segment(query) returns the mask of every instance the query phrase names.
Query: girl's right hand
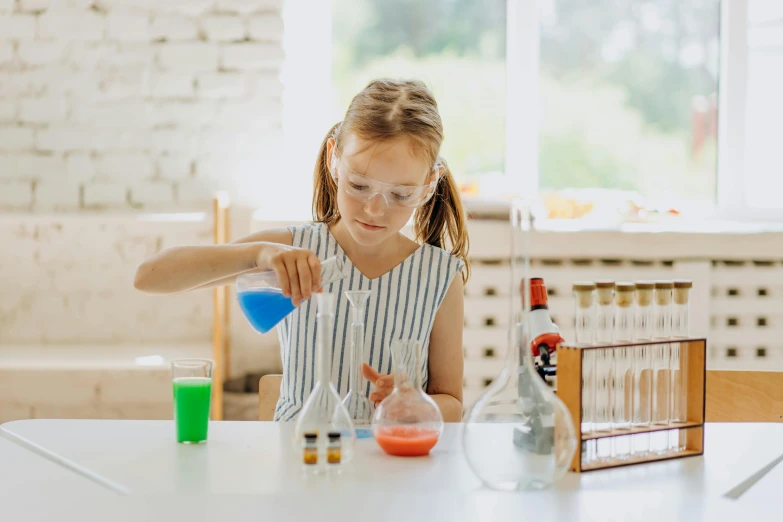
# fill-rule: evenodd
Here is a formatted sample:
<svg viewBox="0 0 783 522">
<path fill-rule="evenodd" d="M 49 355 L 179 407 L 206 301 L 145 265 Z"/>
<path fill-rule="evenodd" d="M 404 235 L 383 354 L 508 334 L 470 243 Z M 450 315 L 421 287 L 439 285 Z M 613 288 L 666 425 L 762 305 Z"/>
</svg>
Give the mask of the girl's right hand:
<svg viewBox="0 0 783 522">
<path fill-rule="evenodd" d="M 319 292 L 321 285 L 321 263 L 317 256 L 310 250 L 280 244 L 266 243 L 256 256 L 256 266 L 262 270 L 274 270 L 278 278 L 283 295 L 291 298 L 293 305 L 298 307 L 304 300 L 309 300 L 313 292 Z"/>
</svg>

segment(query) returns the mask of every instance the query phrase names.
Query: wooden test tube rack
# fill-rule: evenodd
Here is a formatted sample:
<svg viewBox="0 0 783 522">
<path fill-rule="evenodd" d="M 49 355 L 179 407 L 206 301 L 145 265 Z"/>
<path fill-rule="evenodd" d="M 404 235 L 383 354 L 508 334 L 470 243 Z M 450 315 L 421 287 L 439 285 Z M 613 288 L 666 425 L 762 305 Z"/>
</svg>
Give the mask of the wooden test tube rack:
<svg viewBox="0 0 783 522">
<path fill-rule="evenodd" d="M 699 455 L 703 455 L 705 409 L 706 357 L 706 338 L 685 338 L 624 344 L 596 345 L 581 347 L 562 345 L 557 347 L 557 395 L 564 402 L 572 417 L 578 441 L 577 448 L 569 470 L 575 472 L 582 472 Z M 620 430 L 614 430 L 586 433 L 581 433 L 582 415 L 582 367 L 583 355 L 587 350 L 604 349 L 616 349 L 640 346 L 653 346 L 680 343 L 680 377 L 685 381 L 686 422 L 672 422 Z M 633 435 L 639 433 L 648 433 L 674 429 L 680 429 L 680 438 L 684 437 L 686 449 L 663 455 L 652 454 L 628 459 L 609 458 L 583 465 L 583 442 L 589 440 Z"/>
</svg>

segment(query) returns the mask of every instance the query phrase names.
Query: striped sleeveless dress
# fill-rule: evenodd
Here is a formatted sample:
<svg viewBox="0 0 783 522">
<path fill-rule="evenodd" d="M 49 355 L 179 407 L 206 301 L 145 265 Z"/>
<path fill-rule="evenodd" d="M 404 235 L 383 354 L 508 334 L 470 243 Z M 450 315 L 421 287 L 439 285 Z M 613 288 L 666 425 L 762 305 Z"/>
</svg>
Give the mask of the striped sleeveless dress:
<svg viewBox="0 0 783 522">
<path fill-rule="evenodd" d="M 348 392 L 350 352 L 350 305 L 343 292 L 350 290 L 367 290 L 371 292 L 365 311 L 365 335 L 363 360 L 380 373 L 389 374 L 392 369 L 390 342 L 397 339 L 414 339 L 422 342 L 421 366 L 423 387 L 427 390 L 429 335 L 438 309 L 453 278 L 462 271 L 464 263 L 444 250 L 427 244 L 423 245 L 396 267 L 376 279 L 367 278 L 352 264 L 325 224 L 313 223 L 307 225 L 290 227 L 293 246 L 312 250 L 322 262 L 332 256 L 340 256 L 344 261 L 344 278 L 327 286 L 323 290 L 335 294 L 335 320 L 332 343 L 331 379 L 341 398 Z M 316 328 L 316 299 L 312 298 L 293 311 L 277 328 L 280 341 L 283 372 L 280 394 L 274 417 L 275 421 L 289 421 L 296 418 L 314 385 L 315 378 Z M 364 396 L 369 396 L 371 385 L 363 379 Z"/>
</svg>

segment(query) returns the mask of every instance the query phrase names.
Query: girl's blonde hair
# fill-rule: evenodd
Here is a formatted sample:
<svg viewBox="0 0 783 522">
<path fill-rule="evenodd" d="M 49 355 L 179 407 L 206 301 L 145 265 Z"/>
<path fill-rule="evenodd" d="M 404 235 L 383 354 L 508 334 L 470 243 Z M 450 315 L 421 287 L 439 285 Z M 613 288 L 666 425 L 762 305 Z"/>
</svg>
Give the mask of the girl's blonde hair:
<svg viewBox="0 0 783 522">
<path fill-rule="evenodd" d="M 442 171 L 435 193 L 429 201 L 417 209 L 414 218 L 414 230 L 417 241 L 446 249 L 447 239 L 453 255 L 465 262 L 463 280 L 467 282 L 470 272 L 470 266 L 467 258 L 469 246 L 465 214 L 456 184 L 443 158 L 438 157 L 443 137 L 443 125 L 433 95 L 422 82 L 415 80 L 378 79 L 369 83 L 352 101 L 342 122 L 335 124 L 323 140 L 314 171 L 313 217 L 315 221 L 332 225 L 340 219 L 337 203 L 337 185 L 328 170 L 327 146 L 329 138 L 334 138 L 338 145 L 342 137 L 350 133 L 365 140 L 380 141 L 403 137 L 409 138 L 417 149 L 424 153 L 430 165 L 442 165 Z"/>
</svg>

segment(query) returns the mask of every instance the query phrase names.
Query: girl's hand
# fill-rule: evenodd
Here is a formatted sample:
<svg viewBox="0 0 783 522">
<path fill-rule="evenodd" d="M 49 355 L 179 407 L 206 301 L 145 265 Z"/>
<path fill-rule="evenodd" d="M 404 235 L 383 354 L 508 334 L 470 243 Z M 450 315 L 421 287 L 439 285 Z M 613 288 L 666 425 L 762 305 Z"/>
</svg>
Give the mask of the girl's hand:
<svg viewBox="0 0 783 522">
<path fill-rule="evenodd" d="M 389 375 L 381 374 L 364 362 L 362 368 L 362 373 L 364 377 L 375 386 L 375 391 L 369 394 L 369 399 L 377 405 L 379 403 L 389 395 L 391 394 L 394 388 L 394 379 L 393 375 Z"/>
<path fill-rule="evenodd" d="M 291 298 L 293 305 L 298 307 L 304 300 L 310 299 L 312 293 L 320 291 L 321 283 L 320 271 L 322 265 L 313 251 L 280 244 L 266 243 L 256 257 L 256 266 L 262 270 L 274 270 L 278 278 L 283 295 Z"/>
</svg>

